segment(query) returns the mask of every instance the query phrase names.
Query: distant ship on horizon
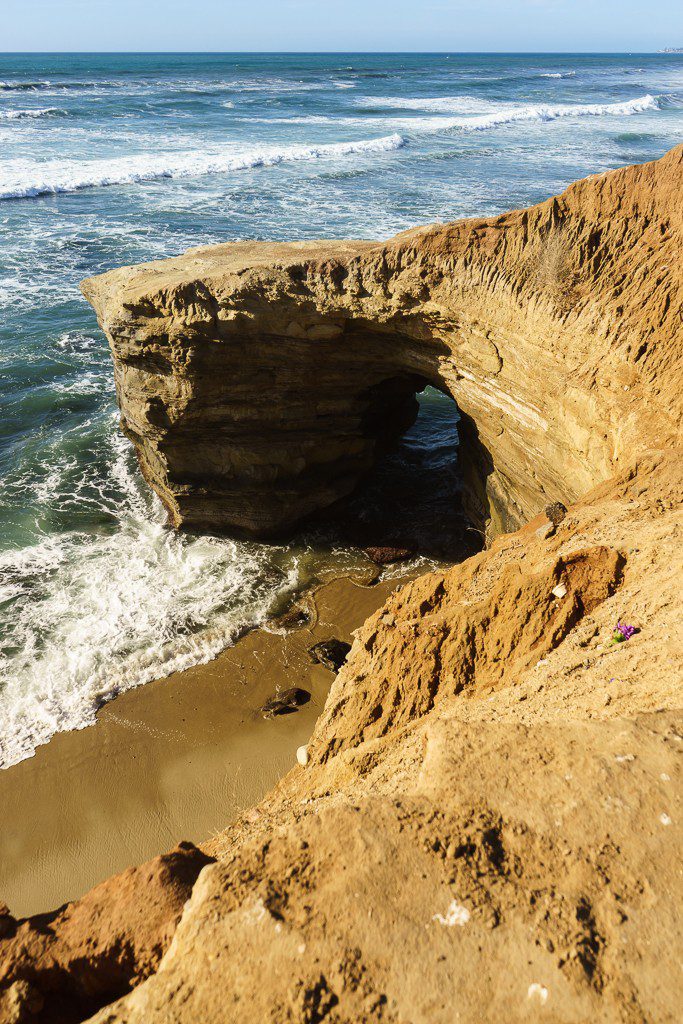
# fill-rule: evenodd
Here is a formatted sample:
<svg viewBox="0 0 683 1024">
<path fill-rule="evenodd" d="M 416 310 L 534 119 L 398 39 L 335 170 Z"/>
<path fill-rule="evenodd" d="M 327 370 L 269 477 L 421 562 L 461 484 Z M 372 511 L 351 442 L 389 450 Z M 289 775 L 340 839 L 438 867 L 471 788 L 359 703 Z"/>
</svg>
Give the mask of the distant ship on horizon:
<svg viewBox="0 0 683 1024">
<path fill-rule="evenodd" d="M 668 47 L 657 51 L 660 53 L 674 53 L 678 54 L 683 53 L 683 47 Z"/>
</svg>

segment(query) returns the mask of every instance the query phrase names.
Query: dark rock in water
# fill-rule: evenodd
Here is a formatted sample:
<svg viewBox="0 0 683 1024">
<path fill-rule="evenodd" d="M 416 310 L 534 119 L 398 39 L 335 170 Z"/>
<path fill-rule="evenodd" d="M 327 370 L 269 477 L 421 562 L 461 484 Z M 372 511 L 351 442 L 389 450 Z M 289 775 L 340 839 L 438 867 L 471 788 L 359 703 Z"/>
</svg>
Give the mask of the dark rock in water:
<svg viewBox="0 0 683 1024">
<path fill-rule="evenodd" d="M 567 514 L 567 508 L 562 502 L 555 502 L 545 507 L 544 511 L 551 523 L 556 527 L 563 521 Z"/>
<path fill-rule="evenodd" d="M 351 648 L 349 643 L 335 639 L 319 642 L 309 648 L 308 650 L 314 663 L 319 663 L 330 670 L 336 673 L 342 667 Z"/>
<path fill-rule="evenodd" d="M 276 715 L 289 713 L 295 710 L 309 701 L 311 696 L 310 692 L 301 688 L 293 687 L 283 691 L 277 691 L 275 696 L 267 701 L 261 708 L 264 717 L 272 717 Z"/>
<path fill-rule="evenodd" d="M 310 612 L 300 605 L 296 604 L 279 615 L 273 616 L 270 621 L 277 627 L 285 629 L 293 629 L 302 628 L 309 624 L 311 619 Z"/>
<path fill-rule="evenodd" d="M 415 546 L 401 546 L 384 545 L 378 546 L 364 547 L 364 552 L 371 560 L 380 565 L 409 560 L 415 556 L 416 552 Z"/>
</svg>

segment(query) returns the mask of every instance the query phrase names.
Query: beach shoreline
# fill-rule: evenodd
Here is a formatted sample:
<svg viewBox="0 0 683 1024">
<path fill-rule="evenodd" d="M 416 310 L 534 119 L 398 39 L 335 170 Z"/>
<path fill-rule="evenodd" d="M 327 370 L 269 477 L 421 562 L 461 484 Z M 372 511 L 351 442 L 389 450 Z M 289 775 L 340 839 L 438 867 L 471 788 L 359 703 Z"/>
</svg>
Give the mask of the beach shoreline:
<svg viewBox="0 0 683 1024">
<path fill-rule="evenodd" d="M 163 852 L 183 839 L 202 844 L 260 798 L 295 764 L 296 748 L 309 739 L 334 677 L 331 671 L 312 661 L 307 648 L 330 637 L 351 641 L 351 634 L 399 585 L 421 572 L 407 567 L 405 575 L 368 585 L 349 576 L 322 583 L 306 597 L 315 604 L 315 616 L 296 629 L 254 628 L 212 660 L 123 693 L 100 709 L 95 726 L 59 734 L 25 760 L 0 773 L 0 802 L 4 808 L 0 855 L 0 897 L 18 917 L 46 911 L 78 897 L 109 875 Z M 258 709 L 277 689 L 295 685 L 311 692 L 311 700 L 294 713 L 265 720 Z"/>
</svg>

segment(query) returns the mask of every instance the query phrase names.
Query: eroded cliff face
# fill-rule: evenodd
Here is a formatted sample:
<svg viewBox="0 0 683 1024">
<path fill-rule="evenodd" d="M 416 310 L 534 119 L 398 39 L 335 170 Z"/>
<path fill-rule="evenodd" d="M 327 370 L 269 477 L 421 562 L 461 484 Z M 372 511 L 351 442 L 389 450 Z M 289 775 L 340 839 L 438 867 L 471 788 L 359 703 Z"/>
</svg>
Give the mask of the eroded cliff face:
<svg viewBox="0 0 683 1024">
<path fill-rule="evenodd" d="M 165 502 L 173 525 L 199 529 L 236 528 L 254 534 L 275 533 L 347 496 L 371 469 L 379 449 L 409 426 L 416 408 L 413 395 L 429 382 L 453 396 L 463 414 L 461 456 L 471 515 L 497 529 L 517 527 L 550 500 L 571 501 L 614 472 L 645 435 L 654 446 L 671 443 L 681 424 L 670 398 L 680 329 L 683 147 L 677 147 L 659 161 L 589 178 L 539 206 L 494 218 L 416 229 L 382 244 L 365 242 L 241 243 L 193 250 L 176 259 L 112 271 L 82 284 L 112 345 L 123 428 L 135 444 L 145 477 Z"/>
<path fill-rule="evenodd" d="M 660 162 L 591 179 L 532 211 L 407 234 L 385 246 L 223 247 L 134 271 L 117 271 L 85 286 L 112 340 L 124 419 L 137 438 L 142 462 L 179 522 L 187 509 L 194 524 L 245 522 L 250 529 L 272 528 L 277 505 L 256 523 L 249 503 L 265 483 L 249 469 L 264 422 L 289 422 L 288 444 L 259 448 L 264 462 L 309 511 L 335 462 L 326 460 L 325 416 L 295 409 L 306 353 L 324 352 L 322 379 L 338 378 L 340 436 L 360 438 L 355 472 L 380 440 L 355 428 L 341 353 L 349 344 L 351 366 L 378 367 L 372 386 L 391 380 L 392 423 L 410 414 L 411 374 L 446 385 L 466 412 L 474 469 L 481 472 L 483 452 L 495 453 L 487 481 L 509 484 L 508 518 L 525 515 L 543 495 L 578 491 L 596 477 L 612 476 L 576 500 L 553 532 L 541 515 L 456 567 L 424 576 L 400 589 L 361 627 L 310 740 L 307 766 L 296 766 L 266 798 L 206 846 L 215 863 L 203 867 L 169 945 L 186 882 L 144 920 L 124 899 L 108 935 L 96 891 L 57 914 L 18 923 L 0 913 L 0 1020 L 50 1022 L 50 999 L 78 988 L 92 961 L 116 966 L 116 993 L 135 988 L 91 1018 L 98 1024 L 243 1024 L 433 1024 L 548 1021 L 558 1024 L 671 1024 L 679 1018 L 683 991 L 677 955 L 681 909 L 681 756 L 683 737 L 680 584 L 683 567 L 682 328 L 681 147 Z M 238 466 L 243 491 L 233 488 L 234 476 L 207 473 L 203 488 L 169 467 L 191 456 L 194 429 L 200 465 Z M 290 473 L 286 458 L 305 437 L 314 443 L 314 424 L 322 433 L 320 462 Z M 247 380 L 257 364 L 272 392 L 270 404 Z M 611 642 L 617 621 L 637 627 L 628 641 Z M 306 338 L 305 329 L 338 323 L 338 334 Z M 136 954 L 116 955 L 138 928 Z M 342 309 L 365 310 L 350 328 Z M 379 352 L 385 352 L 389 373 L 380 379 Z M 362 415 L 382 406 L 365 395 Z"/>
<path fill-rule="evenodd" d="M 96 1024 L 430 1024 L 549 1021 L 555 1024 L 675 1024 L 683 992 L 677 957 L 681 908 L 681 757 L 683 730 L 679 583 L 683 569 L 683 461 L 681 449 L 642 455 L 614 479 L 574 504 L 552 538 L 537 535 L 540 518 L 448 572 L 428 575 L 402 588 L 359 630 L 348 662 L 339 674 L 310 744 L 307 767 L 296 766 L 267 797 L 209 844 L 216 863 L 203 868 L 169 946 L 166 920 L 154 945 L 154 914 L 137 943 L 148 950 L 144 974 L 130 957 L 130 992 L 94 1016 Z M 28 994 L 16 981 L 1 1004 L 18 1008 L 7 1020 L 49 1022 L 50 995 L 90 974 L 89 934 L 95 966 L 110 925 L 108 915 L 88 920 L 92 893 L 63 916 L 86 924 L 84 933 L 66 932 L 83 959 L 71 958 L 72 979 L 15 960 L 17 943 L 0 941 L 0 962 L 10 960 L 9 978 L 31 977 Z M 126 915 L 142 927 L 123 885 L 109 945 L 116 951 Z M 617 619 L 638 626 L 638 634 L 620 645 L 610 643 Z M 30 936 L 46 926 L 39 918 L 18 927 Z M 29 1000 L 46 992 L 45 1009 L 31 1014 Z"/>
</svg>

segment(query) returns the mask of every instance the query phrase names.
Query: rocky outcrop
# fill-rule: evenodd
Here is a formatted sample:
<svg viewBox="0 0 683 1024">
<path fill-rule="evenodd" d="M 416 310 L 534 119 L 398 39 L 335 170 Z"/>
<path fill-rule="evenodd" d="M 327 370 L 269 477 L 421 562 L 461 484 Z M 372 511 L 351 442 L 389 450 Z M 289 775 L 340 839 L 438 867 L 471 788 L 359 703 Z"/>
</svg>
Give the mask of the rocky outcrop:
<svg viewBox="0 0 683 1024">
<path fill-rule="evenodd" d="M 498 530 L 518 526 L 552 500 L 572 501 L 617 470 L 646 437 L 651 445 L 669 444 L 680 428 L 679 410 L 670 403 L 680 333 L 683 146 L 658 161 L 589 178 L 530 210 L 408 231 L 387 242 L 240 243 L 193 250 L 178 258 L 110 272 L 84 282 L 83 289 L 111 343 L 123 428 L 135 445 L 144 475 L 165 502 L 173 525 L 202 529 L 237 529 L 261 535 L 280 531 L 347 496 L 371 469 L 379 451 L 409 425 L 416 412 L 415 394 L 428 382 L 453 396 L 463 414 L 460 451 L 471 515 Z"/>
<path fill-rule="evenodd" d="M 175 850 L 103 882 L 79 900 L 56 911 L 17 921 L 0 908 L 0 1021 L 4 1024 L 65 1024 L 80 1021 L 133 988 L 154 972 L 175 931 L 184 905 L 202 868 L 213 859 L 189 843 L 182 843 Z"/>
<path fill-rule="evenodd" d="M 371 464 L 387 421 L 396 431 L 409 416 L 411 388 L 427 378 L 452 392 L 465 413 L 464 447 L 484 516 L 501 481 L 509 491 L 502 518 L 514 521 L 561 496 L 568 507 L 549 510 L 449 571 L 428 574 L 398 590 L 358 631 L 302 759 L 265 799 L 206 845 L 211 858 L 187 896 L 202 862 L 194 859 L 191 876 L 165 900 L 145 874 L 126 873 L 54 915 L 17 924 L 0 907 L 0 1009 L 8 1020 L 32 1020 L 46 991 L 56 1008 L 97 980 L 96 1012 L 95 1024 L 266 1024 L 476 1024 L 544 1019 L 559 1024 L 674 1024 L 683 998 L 677 955 L 681 909 L 681 712 L 680 591 L 683 525 L 680 188 L 682 148 L 657 163 L 589 179 L 535 210 L 407 234 L 385 245 L 219 247 L 137 270 L 116 271 L 86 285 L 114 348 L 124 425 L 136 442 L 143 467 L 179 524 L 271 530 L 336 498 L 334 466 L 347 468 L 346 488 Z M 314 410 L 314 374 L 326 404 Z M 571 496 L 611 475 L 572 504 Z"/>
<path fill-rule="evenodd" d="M 545 1020 L 560 1024 L 675 1024 L 683 992 L 676 955 L 683 896 L 680 879 L 682 711 L 678 584 L 683 570 L 683 461 L 680 450 L 643 456 L 571 508 L 553 538 L 538 537 L 539 519 L 458 567 L 404 586 L 359 630 L 308 748 L 308 764 L 295 768 L 266 799 L 212 842 L 216 863 L 202 872 L 158 973 L 94 1018 L 97 1024 L 209 1024 L 322 1022 L 326 1024 L 480 1024 Z M 639 629 L 627 642 L 611 643 L 617 619 Z"/>
</svg>

